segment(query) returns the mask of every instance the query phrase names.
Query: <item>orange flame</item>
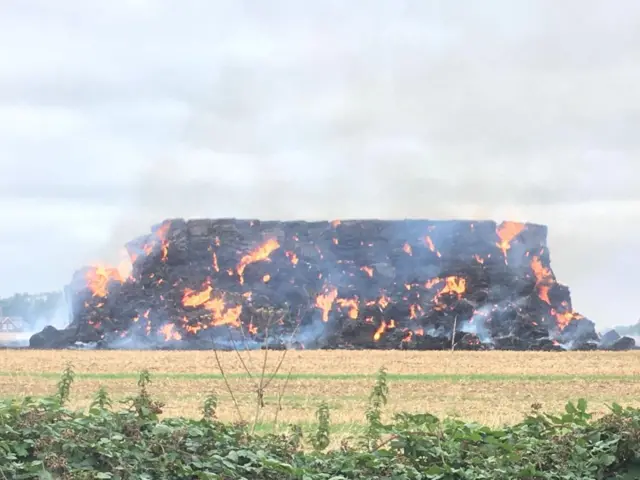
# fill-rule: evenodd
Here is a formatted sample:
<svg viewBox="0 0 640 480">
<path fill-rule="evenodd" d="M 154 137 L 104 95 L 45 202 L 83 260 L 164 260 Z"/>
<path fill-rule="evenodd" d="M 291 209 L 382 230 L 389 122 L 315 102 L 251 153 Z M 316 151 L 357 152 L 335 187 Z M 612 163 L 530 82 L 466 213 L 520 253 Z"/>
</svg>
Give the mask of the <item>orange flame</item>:
<svg viewBox="0 0 640 480">
<path fill-rule="evenodd" d="M 430 289 L 442 281 L 443 280 L 437 277 L 436 278 L 430 279 L 429 280 L 425 282 L 424 286 L 426 289 Z"/>
<path fill-rule="evenodd" d="M 237 272 L 240 278 L 240 283 L 243 284 L 244 280 L 243 273 L 245 269 L 249 264 L 261 261 L 268 261 L 270 254 L 281 246 L 278 241 L 274 239 L 270 239 L 262 245 L 242 257 L 237 268 Z"/>
<path fill-rule="evenodd" d="M 435 246 L 430 236 L 428 235 L 426 235 L 424 240 L 430 250 L 435 253 L 438 257 L 442 257 L 441 256 L 440 252 L 436 250 Z"/>
<path fill-rule="evenodd" d="M 173 324 L 166 324 L 160 329 L 160 333 L 165 337 L 165 341 L 174 340 L 181 340 L 182 336 L 179 332 L 175 331 L 175 325 Z"/>
<path fill-rule="evenodd" d="M 395 328 L 395 322 L 392 318 L 389 322 L 384 321 L 383 319 L 380 325 L 374 334 L 373 338 L 375 342 L 379 341 L 382 336 L 386 330 Z"/>
<path fill-rule="evenodd" d="M 440 296 L 448 293 L 455 293 L 459 297 L 466 292 L 466 279 L 461 277 L 453 276 L 449 276 L 445 278 L 446 284 L 444 288 L 440 292 Z"/>
<path fill-rule="evenodd" d="M 436 294 L 434 298 L 434 302 L 436 305 L 434 308 L 438 310 L 442 310 L 446 305 L 439 303 L 443 295 L 450 294 L 455 294 L 459 298 L 465 293 L 466 289 L 466 279 L 462 277 L 453 276 L 449 276 L 444 279 L 445 283 L 444 287 Z"/>
<path fill-rule="evenodd" d="M 290 261 L 293 265 L 297 265 L 299 260 L 297 255 L 294 252 L 290 251 L 286 251 L 285 254 L 286 256 Z"/>
<path fill-rule="evenodd" d="M 555 316 L 557 325 L 560 330 L 563 330 L 572 320 L 576 319 L 577 320 L 585 317 L 573 311 L 569 311 L 562 313 L 558 313 L 555 309 L 551 309 L 551 313 Z"/>
<path fill-rule="evenodd" d="M 167 239 L 167 235 L 169 230 L 171 226 L 171 222 L 167 222 L 160 226 L 155 233 L 155 236 L 160 243 L 161 259 L 164 263 L 167 260 L 169 243 Z M 145 247 L 145 253 L 147 250 Z"/>
<path fill-rule="evenodd" d="M 358 318 L 359 310 L 358 299 L 356 298 L 349 299 L 345 299 L 339 298 L 336 303 L 341 307 L 349 309 L 347 315 L 348 313 L 349 318 L 354 319 L 354 320 Z"/>
<path fill-rule="evenodd" d="M 108 267 L 101 265 L 92 267 L 87 272 L 85 278 L 88 286 L 94 297 L 107 297 L 108 286 L 111 281 L 123 282 L 123 280 L 117 268 Z"/>
<path fill-rule="evenodd" d="M 216 326 L 227 325 L 237 327 L 241 326 L 240 316 L 242 312 L 242 305 L 238 305 L 227 309 L 223 298 L 213 298 L 204 305 L 206 309 L 212 312 L 212 321 L 211 326 Z"/>
<path fill-rule="evenodd" d="M 201 291 L 197 291 L 187 288 L 184 289 L 182 302 L 185 307 L 202 307 L 211 312 L 212 316 L 211 326 L 228 325 L 239 327 L 241 326 L 240 317 L 243 307 L 239 305 L 228 309 L 222 297 L 216 297 L 212 298 L 213 288 L 208 280 Z M 189 326 L 188 329 L 193 333 L 209 326 L 209 324 L 204 326 Z"/>
<path fill-rule="evenodd" d="M 319 294 L 316 298 L 315 304 L 317 308 L 321 309 L 322 313 L 322 321 L 327 322 L 329 317 L 329 312 L 331 311 L 333 304 L 336 299 L 338 295 L 338 290 L 332 286 L 325 289 L 325 293 Z"/>
<path fill-rule="evenodd" d="M 387 324 L 385 320 L 382 320 L 381 324 L 380 325 L 374 334 L 373 338 L 375 342 L 379 341 L 382 335 L 386 329 L 387 328 Z"/>
<path fill-rule="evenodd" d="M 167 260 L 168 254 L 169 241 L 167 239 L 168 232 L 171 226 L 171 222 L 166 222 L 159 227 L 154 233 L 149 244 L 148 242 L 142 246 L 143 253 L 147 256 L 151 254 L 156 246 L 160 243 L 161 259 L 163 262 Z M 131 254 L 131 261 L 135 262 L 137 258 L 137 254 Z"/>
<path fill-rule="evenodd" d="M 360 268 L 360 270 L 367 274 L 369 277 L 373 277 L 374 271 L 372 267 L 366 266 L 364 266 Z"/>
<path fill-rule="evenodd" d="M 419 317 L 419 315 L 423 313 L 423 309 L 420 305 L 412 304 L 410 306 L 410 319 L 415 319 Z"/>
<path fill-rule="evenodd" d="M 554 283 L 554 278 L 550 268 L 544 267 L 539 257 L 535 255 L 532 259 L 530 264 L 536 279 L 536 285 L 540 299 L 549 304 L 551 303 L 548 294 L 552 284 Z"/>
<path fill-rule="evenodd" d="M 209 283 L 204 289 L 198 292 L 193 290 L 189 288 L 185 288 L 183 294 L 182 302 L 185 307 L 198 307 L 204 305 L 210 298 L 213 288 Z"/>
<path fill-rule="evenodd" d="M 378 300 L 377 303 L 379 307 L 383 310 L 390 304 L 390 300 L 389 297 L 383 294 Z"/>
<path fill-rule="evenodd" d="M 536 279 L 536 288 L 540 299 L 550 305 L 549 291 L 556 281 L 550 268 L 543 265 L 539 256 L 533 256 L 530 265 Z M 561 314 L 555 308 L 551 308 L 551 313 L 555 318 L 557 327 L 562 331 L 573 319 L 581 319 L 585 317 L 571 310 L 566 302 L 562 302 L 562 307 L 569 309 Z"/>
<path fill-rule="evenodd" d="M 505 258 L 505 262 L 507 262 L 507 252 L 511 246 L 511 242 L 524 230 L 525 226 L 523 223 L 507 221 L 503 222 L 497 227 L 496 232 L 500 240 L 501 241 L 495 244 L 501 249 Z"/>
</svg>

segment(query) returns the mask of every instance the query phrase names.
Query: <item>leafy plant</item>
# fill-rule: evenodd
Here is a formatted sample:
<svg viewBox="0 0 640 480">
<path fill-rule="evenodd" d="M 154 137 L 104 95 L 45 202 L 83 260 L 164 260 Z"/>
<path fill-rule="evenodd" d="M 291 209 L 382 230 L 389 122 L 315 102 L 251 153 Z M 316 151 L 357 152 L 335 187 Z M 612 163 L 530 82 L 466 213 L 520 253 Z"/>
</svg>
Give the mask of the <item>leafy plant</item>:
<svg viewBox="0 0 640 480">
<path fill-rule="evenodd" d="M 375 443 L 379 441 L 381 434 L 384 429 L 382 422 L 382 407 L 387 404 L 389 392 L 386 369 L 382 366 L 378 372 L 375 383 L 370 394 L 368 406 L 365 414 L 367 422 L 367 426 L 364 438 L 364 442 L 367 448 L 371 449 L 375 448 Z"/>
<path fill-rule="evenodd" d="M 98 412 L 107 410 L 112 407 L 112 403 L 110 398 L 108 392 L 104 386 L 101 386 L 94 396 L 94 397 L 90 405 L 90 411 L 94 412 Z"/>
<path fill-rule="evenodd" d="M 316 418 L 318 422 L 317 428 L 311 441 L 314 449 L 318 451 L 326 449 L 330 442 L 330 413 L 328 404 L 325 402 L 321 402 L 316 412 Z"/>
<path fill-rule="evenodd" d="M 428 413 L 398 413 L 387 423 L 382 423 L 382 409 L 388 398 L 389 388 L 384 370 L 380 370 L 370 397 L 362 448 L 329 448 L 331 436 L 330 410 L 325 401 L 319 405 L 316 414 L 317 425 L 309 440 L 312 450 L 305 448 L 302 426 L 294 424 L 286 435 L 252 433 L 246 424 L 229 424 L 216 420 L 217 397 L 211 393 L 204 402 L 202 419 L 161 418 L 161 404 L 154 400 L 149 390 L 151 379 L 148 372 L 141 372 L 136 396 L 127 399 L 125 410 L 114 410 L 105 387 L 99 389 L 87 411 L 74 411 L 66 409 L 73 378 L 70 364 L 63 373 L 56 391 L 50 397 L 0 400 L 0 479 L 109 479 L 118 480 L 149 479 L 176 479 L 336 480 L 355 479 L 431 480 L 595 480 L 613 478 L 639 478 L 633 471 L 640 465 L 640 409 L 611 405 L 608 415 L 594 420 L 585 401 L 568 402 L 563 413 L 545 413 L 539 404 L 519 424 L 497 428 L 451 419 L 440 419 Z"/>
<path fill-rule="evenodd" d="M 218 398 L 215 392 L 211 392 L 205 399 L 203 406 L 203 419 L 211 421 L 211 420 L 215 420 L 217 416 L 216 412 L 218 405 Z"/>
<path fill-rule="evenodd" d="M 57 385 L 57 397 L 60 403 L 60 405 L 64 405 L 68 400 L 70 395 L 71 387 L 73 383 L 75 376 L 72 365 L 68 363 L 65 368 Z"/>
</svg>

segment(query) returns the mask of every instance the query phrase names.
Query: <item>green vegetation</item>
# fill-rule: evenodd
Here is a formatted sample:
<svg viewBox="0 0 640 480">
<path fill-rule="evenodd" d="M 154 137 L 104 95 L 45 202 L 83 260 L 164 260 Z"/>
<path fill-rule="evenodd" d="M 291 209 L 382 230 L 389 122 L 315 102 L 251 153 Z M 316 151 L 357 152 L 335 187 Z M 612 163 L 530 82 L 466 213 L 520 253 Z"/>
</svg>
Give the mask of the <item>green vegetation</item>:
<svg viewBox="0 0 640 480">
<path fill-rule="evenodd" d="M 496 429 L 451 419 L 441 420 L 427 413 L 414 414 L 402 413 L 386 422 L 384 412 L 390 392 L 386 373 L 383 368 L 373 382 L 368 407 L 362 414 L 365 421 L 361 433 L 332 447 L 331 408 L 325 401 L 317 404 L 316 423 L 290 426 L 287 432 L 268 431 L 245 422 L 225 423 L 217 420 L 218 396 L 212 391 L 203 402 L 201 419 L 161 418 L 163 405 L 150 396 L 148 386 L 152 380 L 147 370 L 139 373 L 137 394 L 125 399 L 120 409 L 115 407 L 106 389 L 100 387 L 87 411 L 73 411 L 67 407 L 76 374 L 69 365 L 59 380 L 56 392 L 51 396 L 0 401 L 0 479 L 269 479 L 332 480 L 355 479 L 423 480 L 474 479 L 540 479 L 587 480 L 611 478 L 625 474 L 630 479 L 639 477 L 629 471 L 640 459 L 640 410 L 612 404 L 609 414 L 595 420 L 583 400 L 567 404 L 563 414 L 555 415 L 541 412 L 537 404 L 519 424 Z"/>
</svg>

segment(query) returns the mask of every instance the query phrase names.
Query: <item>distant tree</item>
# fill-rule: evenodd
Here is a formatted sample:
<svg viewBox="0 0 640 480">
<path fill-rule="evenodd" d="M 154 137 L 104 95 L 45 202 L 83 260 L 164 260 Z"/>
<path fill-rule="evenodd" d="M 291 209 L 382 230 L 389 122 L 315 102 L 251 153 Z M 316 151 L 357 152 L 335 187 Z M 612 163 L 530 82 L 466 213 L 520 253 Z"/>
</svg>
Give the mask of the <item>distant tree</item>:
<svg viewBox="0 0 640 480">
<path fill-rule="evenodd" d="M 9 316 L 22 317 L 28 325 L 39 320 L 51 320 L 56 313 L 57 308 L 62 299 L 62 292 L 46 292 L 38 294 L 19 293 L 7 298 L 0 298 L 0 305 L 3 315 Z"/>
</svg>

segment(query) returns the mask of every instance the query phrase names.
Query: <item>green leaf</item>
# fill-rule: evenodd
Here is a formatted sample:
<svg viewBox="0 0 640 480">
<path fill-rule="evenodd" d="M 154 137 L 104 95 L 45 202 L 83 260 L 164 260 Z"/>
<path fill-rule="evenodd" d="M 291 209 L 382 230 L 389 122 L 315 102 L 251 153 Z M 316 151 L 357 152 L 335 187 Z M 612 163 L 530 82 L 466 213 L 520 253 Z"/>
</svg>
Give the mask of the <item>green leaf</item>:
<svg viewBox="0 0 640 480">
<path fill-rule="evenodd" d="M 235 463 L 238 463 L 239 457 L 238 452 L 234 450 L 233 450 L 228 453 L 226 458 L 230 460 Z"/>
</svg>

